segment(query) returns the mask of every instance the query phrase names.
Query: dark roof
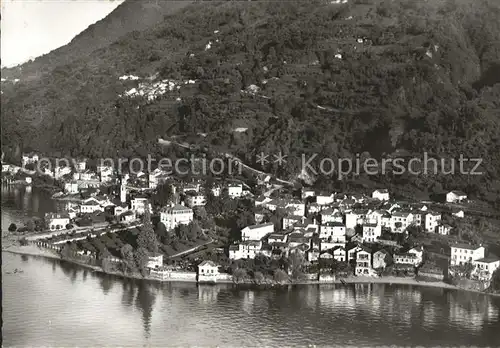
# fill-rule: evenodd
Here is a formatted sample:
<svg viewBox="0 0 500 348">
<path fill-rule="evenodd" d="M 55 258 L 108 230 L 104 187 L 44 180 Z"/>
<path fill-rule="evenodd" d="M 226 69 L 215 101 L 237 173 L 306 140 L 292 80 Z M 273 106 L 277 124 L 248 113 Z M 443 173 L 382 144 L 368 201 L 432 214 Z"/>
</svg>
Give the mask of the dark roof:
<svg viewBox="0 0 500 348">
<path fill-rule="evenodd" d="M 500 260 L 500 258 L 495 255 L 488 255 L 490 256 L 481 259 L 475 260 L 475 262 L 490 263 L 495 262 Z"/>
</svg>

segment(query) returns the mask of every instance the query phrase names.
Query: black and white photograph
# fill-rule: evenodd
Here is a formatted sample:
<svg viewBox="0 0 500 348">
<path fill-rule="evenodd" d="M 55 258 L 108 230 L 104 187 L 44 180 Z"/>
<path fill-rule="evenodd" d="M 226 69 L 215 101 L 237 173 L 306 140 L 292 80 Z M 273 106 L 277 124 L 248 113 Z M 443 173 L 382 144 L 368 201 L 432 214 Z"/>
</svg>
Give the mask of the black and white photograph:
<svg viewBox="0 0 500 348">
<path fill-rule="evenodd" d="M 1 0 L 1 246 L 2 347 L 500 347 L 500 0 Z"/>
</svg>

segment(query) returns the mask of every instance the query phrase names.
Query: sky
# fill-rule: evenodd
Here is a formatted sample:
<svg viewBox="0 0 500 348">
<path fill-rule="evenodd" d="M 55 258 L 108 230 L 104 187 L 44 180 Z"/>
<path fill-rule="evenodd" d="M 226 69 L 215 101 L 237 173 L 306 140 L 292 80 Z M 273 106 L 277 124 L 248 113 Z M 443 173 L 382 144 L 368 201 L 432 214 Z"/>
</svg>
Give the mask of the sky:
<svg viewBox="0 0 500 348">
<path fill-rule="evenodd" d="M 0 0 L 1 4 L 1 67 L 10 67 L 23 63 L 31 59 L 49 52 L 70 42 L 72 38 L 84 30 L 90 25 L 103 18 L 118 6 L 124 0 Z"/>
</svg>

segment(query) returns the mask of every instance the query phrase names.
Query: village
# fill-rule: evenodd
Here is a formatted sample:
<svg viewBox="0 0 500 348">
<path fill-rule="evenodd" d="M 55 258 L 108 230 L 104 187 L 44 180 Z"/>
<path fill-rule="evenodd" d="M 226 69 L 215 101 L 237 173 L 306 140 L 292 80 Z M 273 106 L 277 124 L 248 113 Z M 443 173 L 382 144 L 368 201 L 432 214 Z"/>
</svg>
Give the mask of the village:
<svg viewBox="0 0 500 348">
<path fill-rule="evenodd" d="M 459 191 L 449 191 L 443 197 L 443 203 L 402 201 L 391 197 L 392 193 L 383 188 L 372 190 L 371 194 L 327 192 L 305 187 L 293 190 L 273 183 L 270 177 L 259 177 L 253 188 L 241 180 L 216 180 L 208 187 L 202 178 L 173 179 L 159 168 L 147 173 L 125 174 L 118 177 L 110 166 L 99 166 L 91 169 L 86 160 L 76 161 L 74 167 L 47 169 L 43 174 L 57 181 L 63 189 L 52 197 L 66 201 L 65 210 L 46 214 L 42 223 L 18 229 L 27 233 L 22 239 L 39 247 L 60 251 L 65 244 L 74 243 L 78 254 L 98 259 L 99 247 L 92 247 L 92 241 L 104 234 L 117 245 L 116 249 L 123 244 L 116 235 L 128 229 L 137 229 L 145 223 L 144 216 L 157 216 L 156 226 L 165 231 L 164 248 L 155 254 L 151 254 L 147 265 L 149 278 L 163 281 L 172 280 L 207 282 L 280 283 L 331 282 L 353 277 L 371 278 L 396 277 L 412 279 L 416 277 L 422 281 L 440 282 L 450 279 L 465 279 L 474 283 L 475 289 L 483 290 L 488 287 L 495 271 L 500 267 L 500 259 L 489 250 L 487 244 L 468 239 L 460 231 L 468 217 L 465 209 L 457 209 L 468 201 L 467 195 Z M 243 207 L 237 206 L 238 214 L 250 216 L 245 225 L 238 225 L 236 237 L 221 237 L 217 230 L 222 230 L 204 208 L 213 197 L 226 202 L 246 202 Z M 169 248 L 170 235 L 183 226 L 191 226 L 201 221 L 212 220 L 207 226 L 203 223 L 196 236 L 180 248 Z M 26 185 L 32 184 L 31 176 L 25 173 L 19 174 L 20 167 L 2 163 L 2 173 L 24 178 Z M 22 169 L 34 164 L 39 160 L 38 154 L 23 154 Z M 162 201 L 154 198 L 166 185 L 169 196 Z M 107 256 L 116 263 L 122 262 L 118 251 Z"/>
</svg>

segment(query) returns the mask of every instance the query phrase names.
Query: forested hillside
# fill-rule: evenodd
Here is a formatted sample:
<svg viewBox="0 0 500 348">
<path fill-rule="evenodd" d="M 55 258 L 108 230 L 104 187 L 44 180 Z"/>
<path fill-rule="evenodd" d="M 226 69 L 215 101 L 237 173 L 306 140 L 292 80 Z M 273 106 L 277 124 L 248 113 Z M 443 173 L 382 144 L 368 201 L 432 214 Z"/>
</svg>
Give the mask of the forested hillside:
<svg viewBox="0 0 500 348">
<path fill-rule="evenodd" d="M 347 157 L 361 152 L 379 158 L 402 148 L 420 157 L 425 151 L 436 156 L 484 158 L 481 176 L 448 175 L 383 177 L 376 180 L 433 191 L 458 188 L 493 201 L 497 199 L 500 187 L 500 2 L 493 0 L 471 0 L 429 1 L 351 0 L 346 4 L 332 4 L 328 1 L 236 2 L 207 2 L 193 4 L 164 19 L 162 24 L 146 31 L 135 31 L 89 56 L 59 67 L 42 79 L 3 87 L 2 103 L 3 147 L 10 153 L 19 146 L 92 157 L 160 153 L 156 138 L 168 135 L 184 135 L 208 145 L 224 148 L 252 164 L 260 151 L 288 154 L 288 166 L 263 168 L 284 176 L 297 177 L 302 154 L 320 153 L 322 157 Z M 134 88 L 138 91 L 167 79 L 183 85 L 150 98 L 126 95 Z M 139 80 L 118 79 L 123 75 L 139 76 Z M 234 132 L 234 128 L 247 128 L 246 132 Z"/>
<path fill-rule="evenodd" d="M 192 1 L 159 0 L 128 0 L 119 5 L 111 14 L 104 19 L 90 26 L 85 30 L 74 38 L 69 44 L 55 50 L 38 58 L 31 62 L 22 65 L 22 70 L 18 67 L 2 69 L 2 77 L 10 79 L 21 78 L 26 80 L 39 78 L 58 66 L 67 64 L 75 60 L 88 55 L 97 49 L 104 47 L 112 43 L 122 36 L 134 30 L 144 30 L 163 22 L 165 15 L 171 14 L 184 7 L 189 5 Z"/>
</svg>

